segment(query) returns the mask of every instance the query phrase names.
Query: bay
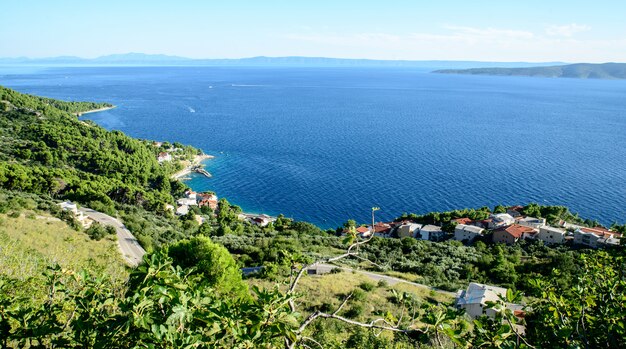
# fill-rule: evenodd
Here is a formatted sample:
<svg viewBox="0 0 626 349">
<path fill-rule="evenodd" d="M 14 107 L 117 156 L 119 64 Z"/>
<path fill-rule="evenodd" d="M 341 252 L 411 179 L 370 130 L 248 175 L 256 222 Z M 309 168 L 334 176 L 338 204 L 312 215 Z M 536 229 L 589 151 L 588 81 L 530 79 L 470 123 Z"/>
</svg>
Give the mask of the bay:
<svg viewBox="0 0 626 349">
<path fill-rule="evenodd" d="M 135 137 L 191 144 L 217 157 L 205 163 L 213 178 L 195 176 L 187 183 L 196 190 L 212 190 L 249 212 L 280 214 L 332 228 L 351 218 L 367 223 L 371 206 L 380 206 L 379 219 L 391 219 L 405 212 L 422 213 L 460 208 L 534 202 L 567 206 L 574 211 L 607 224 L 626 221 L 626 81 L 500 77 L 432 74 L 425 70 L 390 68 L 128 67 L 0 67 L 0 84 L 22 92 L 68 100 L 106 101 L 118 106 L 113 110 L 85 115 L 108 129 L 117 129 Z"/>
</svg>

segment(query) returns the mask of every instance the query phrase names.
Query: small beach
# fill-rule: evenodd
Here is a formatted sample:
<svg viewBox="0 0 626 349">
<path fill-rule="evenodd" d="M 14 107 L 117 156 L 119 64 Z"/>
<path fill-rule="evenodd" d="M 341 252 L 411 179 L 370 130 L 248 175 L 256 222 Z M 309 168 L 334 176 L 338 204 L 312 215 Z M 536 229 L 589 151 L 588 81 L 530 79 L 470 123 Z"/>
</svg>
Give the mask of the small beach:
<svg viewBox="0 0 626 349">
<path fill-rule="evenodd" d="M 196 155 L 192 161 L 191 162 L 185 161 L 187 163 L 184 169 L 181 170 L 177 172 L 172 175 L 172 179 L 182 180 L 182 176 L 183 177 L 193 172 L 193 168 L 196 167 L 201 166 L 201 162 L 205 160 L 214 158 L 214 156 L 212 155 L 202 154 L 200 155 Z"/>
<path fill-rule="evenodd" d="M 116 108 L 116 106 L 109 106 L 111 107 L 106 107 L 95 109 L 77 113 L 75 113 L 73 114 L 79 117 L 85 114 L 94 113 L 108 110 Z"/>
</svg>

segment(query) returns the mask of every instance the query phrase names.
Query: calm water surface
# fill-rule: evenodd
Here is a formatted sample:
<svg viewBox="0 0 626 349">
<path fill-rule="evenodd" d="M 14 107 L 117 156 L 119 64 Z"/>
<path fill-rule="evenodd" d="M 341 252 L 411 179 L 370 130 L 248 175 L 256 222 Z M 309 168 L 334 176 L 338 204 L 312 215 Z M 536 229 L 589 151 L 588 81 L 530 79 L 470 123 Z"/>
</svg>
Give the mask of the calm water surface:
<svg viewBox="0 0 626 349">
<path fill-rule="evenodd" d="M 284 215 L 333 228 L 351 217 L 366 222 L 371 206 L 381 206 L 380 217 L 387 220 L 406 212 L 421 213 L 467 207 L 534 202 L 565 205 L 584 216 L 606 223 L 626 221 L 626 81 L 621 81 L 439 75 L 412 69 L 302 68 L 86 67 L 78 68 L 0 68 L 0 83 L 23 92 L 63 99 L 112 102 L 119 108 L 87 116 L 108 129 L 119 129 L 135 137 L 188 143 L 216 156 L 206 164 L 212 179 L 194 176 L 189 183 L 196 190 L 213 190 L 249 211 Z"/>
</svg>

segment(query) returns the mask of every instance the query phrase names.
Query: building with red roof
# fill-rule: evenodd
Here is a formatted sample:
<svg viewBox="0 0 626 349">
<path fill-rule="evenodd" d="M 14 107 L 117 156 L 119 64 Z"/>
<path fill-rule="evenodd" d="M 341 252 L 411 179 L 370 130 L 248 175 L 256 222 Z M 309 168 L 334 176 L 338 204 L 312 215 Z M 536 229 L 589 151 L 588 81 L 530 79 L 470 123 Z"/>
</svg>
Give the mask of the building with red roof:
<svg viewBox="0 0 626 349">
<path fill-rule="evenodd" d="M 517 224 L 513 224 L 511 225 L 499 228 L 493 231 L 493 241 L 496 243 L 500 243 L 513 244 L 521 239 L 523 239 L 534 236 L 538 232 L 531 227 L 524 226 Z"/>
</svg>

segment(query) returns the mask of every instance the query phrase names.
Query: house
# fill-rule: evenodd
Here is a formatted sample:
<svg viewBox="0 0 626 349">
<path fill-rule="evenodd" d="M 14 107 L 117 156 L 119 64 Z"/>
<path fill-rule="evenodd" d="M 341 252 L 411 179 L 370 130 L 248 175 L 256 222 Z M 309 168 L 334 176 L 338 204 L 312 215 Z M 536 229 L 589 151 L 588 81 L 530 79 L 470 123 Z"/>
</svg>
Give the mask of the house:
<svg viewBox="0 0 626 349">
<path fill-rule="evenodd" d="M 419 229 L 419 235 L 416 234 L 415 238 L 419 238 L 423 240 L 438 241 L 442 240 L 445 236 L 445 234 L 441 229 L 441 227 L 433 225 L 425 225 Z"/>
<path fill-rule="evenodd" d="M 455 306 L 459 309 L 464 309 L 467 315 L 473 319 L 485 315 L 492 318 L 495 317 L 496 311 L 495 309 L 490 309 L 486 302 L 498 302 L 506 296 L 507 289 L 505 288 L 482 284 L 476 283 L 470 283 L 467 289 L 458 291 L 455 301 Z M 516 316 L 523 316 L 522 310 L 523 306 L 518 304 L 506 303 L 506 307 L 514 312 L 517 312 Z"/>
<path fill-rule="evenodd" d="M 194 215 L 194 217 L 195 221 L 199 224 L 197 225 L 201 225 L 205 222 L 205 218 L 199 215 Z"/>
<path fill-rule="evenodd" d="M 469 225 L 470 225 L 474 222 L 472 219 L 465 217 L 462 218 L 452 219 L 451 222 L 454 222 L 458 224 Z"/>
<path fill-rule="evenodd" d="M 195 198 L 182 198 L 177 200 L 177 204 L 180 206 L 186 205 L 187 206 L 193 206 L 197 205 L 197 202 Z"/>
<path fill-rule="evenodd" d="M 174 206 L 170 204 L 166 204 L 165 206 L 165 210 L 168 211 L 175 211 L 175 207 Z"/>
<path fill-rule="evenodd" d="M 582 227 L 577 229 L 574 233 L 574 243 L 580 245 L 596 248 L 604 246 L 618 246 L 620 243 L 621 234 L 601 227 L 588 228 L 586 227 Z"/>
<path fill-rule="evenodd" d="M 513 244 L 521 239 L 533 237 L 537 232 L 532 228 L 516 224 L 510 224 L 512 225 L 502 227 L 497 229 L 493 231 L 493 242 L 500 243 Z"/>
<path fill-rule="evenodd" d="M 189 206 L 187 205 L 179 205 L 181 206 L 177 207 L 175 214 L 178 215 L 184 215 L 188 214 L 189 210 Z"/>
<path fill-rule="evenodd" d="M 372 231 L 370 226 L 360 226 L 355 229 L 357 233 L 358 234 L 363 237 L 368 237 L 370 236 Z"/>
<path fill-rule="evenodd" d="M 188 189 L 185 193 L 186 198 L 190 199 L 197 200 L 197 193 L 193 191 L 189 190 Z"/>
<path fill-rule="evenodd" d="M 265 227 L 266 226 L 273 221 L 270 216 L 264 214 L 256 216 L 252 217 L 251 217 L 250 221 L 251 223 L 261 227 Z"/>
<path fill-rule="evenodd" d="M 397 227 L 396 231 L 396 235 L 400 238 L 411 237 L 411 238 L 416 236 L 417 232 L 423 227 L 423 225 L 414 223 L 406 222 Z"/>
<path fill-rule="evenodd" d="M 196 195 L 196 199 L 199 200 L 211 200 L 218 201 L 218 197 L 213 193 L 197 193 Z"/>
<path fill-rule="evenodd" d="M 535 235 L 535 239 L 540 240 L 548 244 L 564 244 L 565 242 L 566 231 L 559 228 L 552 227 L 548 226 L 543 226 L 539 228 L 539 233 Z"/>
<path fill-rule="evenodd" d="M 83 228 L 87 228 L 91 226 L 93 222 L 93 220 L 87 216 L 82 213 L 84 212 L 79 211 L 77 204 L 73 203 L 70 201 L 66 201 L 64 202 L 58 203 L 62 210 L 71 212 L 74 217 L 83 227 Z"/>
<path fill-rule="evenodd" d="M 166 152 L 160 152 L 157 157 L 158 162 L 161 163 L 167 161 L 172 161 L 172 157 L 170 153 Z"/>
<path fill-rule="evenodd" d="M 393 228 L 391 224 L 382 222 L 379 222 L 374 225 L 374 235 L 378 237 L 387 237 L 390 235 Z"/>
<path fill-rule="evenodd" d="M 505 212 L 515 218 L 523 216 L 522 215 L 523 206 L 519 206 L 519 205 L 517 206 L 512 206 L 506 209 L 508 210 Z"/>
<path fill-rule="evenodd" d="M 492 221 L 490 223 L 488 228 L 491 229 L 495 229 L 513 224 L 515 223 L 515 219 L 510 215 L 506 213 L 499 213 L 497 214 L 491 214 L 490 217 Z"/>
<path fill-rule="evenodd" d="M 454 239 L 458 241 L 462 241 L 467 243 L 471 243 L 477 238 L 483 235 L 484 229 L 475 226 L 463 224 L 458 224 L 455 228 L 455 232 Z"/>
<path fill-rule="evenodd" d="M 544 218 L 536 218 L 528 216 L 524 217 L 520 217 L 516 218 L 516 223 L 520 225 L 527 226 L 533 228 L 538 229 L 542 226 L 546 225 L 546 219 Z"/>
<path fill-rule="evenodd" d="M 76 215 L 78 214 L 78 206 L 70 201 L 67 201 L 56 204 L 60 206 L 62 210 L 69 211 Z"/>
<path fill-rule="evenodd" d="M 218 201 L 216 200 L 202 199 L 197 203 L 199 207 L 203 207 L 208 206 L 211 210 L 215 211 L 216 210 L 218 206 Z"/>
<path fill-rule="evenodd" d="M 491 225 L 492 227 L 493 221 L 492 219 L 486 219 L 482 220 L 477 220 L 467 224 L 479 227 L 486 229 L 489 229 Z"/>
</svg>

